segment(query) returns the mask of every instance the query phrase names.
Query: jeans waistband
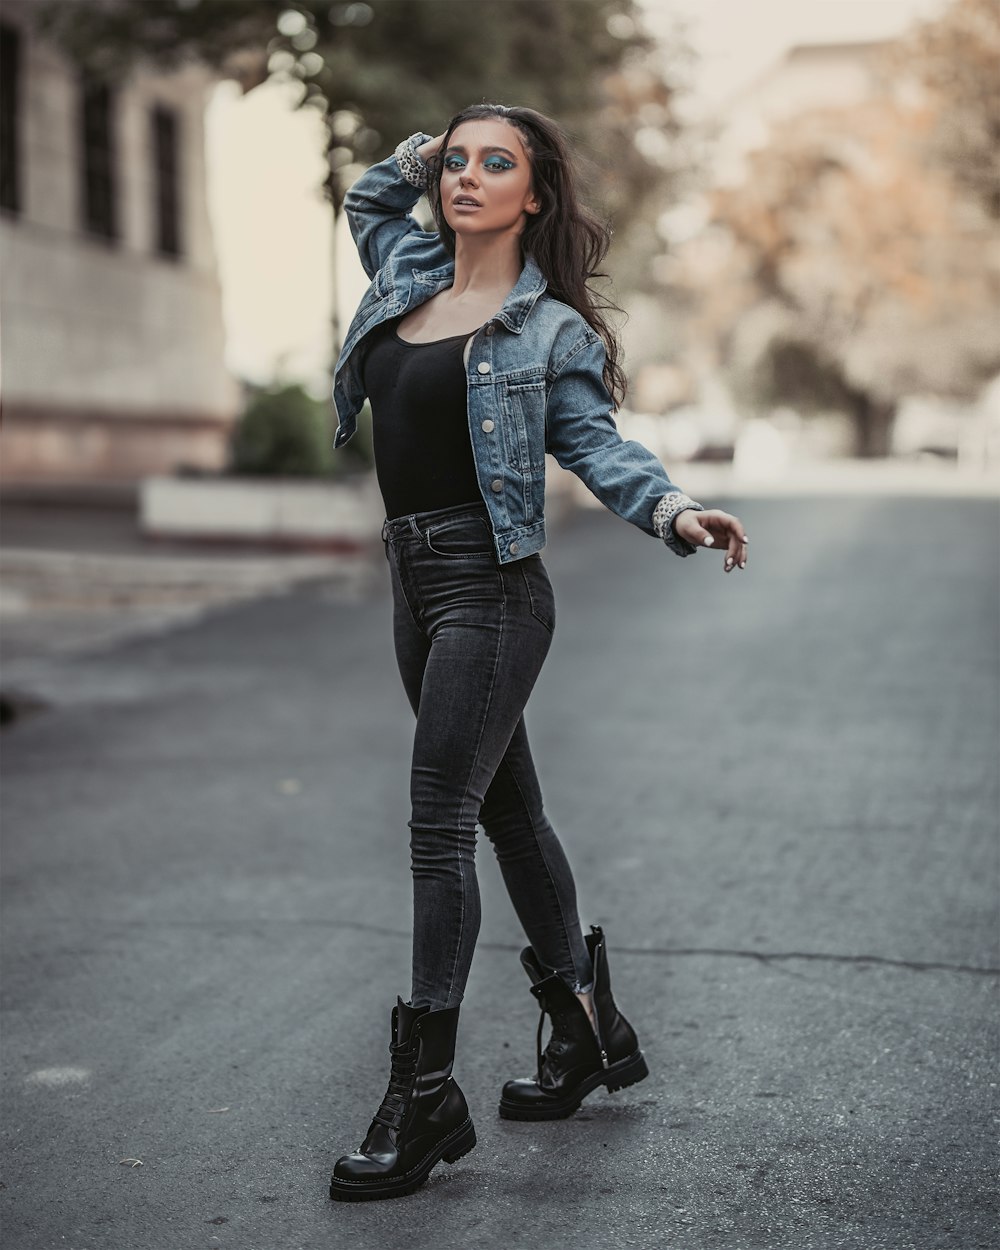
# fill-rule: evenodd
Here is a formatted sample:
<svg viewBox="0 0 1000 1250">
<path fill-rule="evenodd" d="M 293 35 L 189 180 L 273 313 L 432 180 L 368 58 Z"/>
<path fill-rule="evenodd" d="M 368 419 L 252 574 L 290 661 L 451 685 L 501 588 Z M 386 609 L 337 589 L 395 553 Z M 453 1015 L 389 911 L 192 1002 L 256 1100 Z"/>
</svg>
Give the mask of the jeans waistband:
<svg viewBox="0 0 1000 1250">
<path fill-rule="evenodd" d="M 489 518 L 489 514 L 484 502 L 455 505 L 445 508 L 414 513 L 394 518 L 386 518 L 383 523 L 382 532 L 383 541 L 408 535 L 423 537 L 426 529 L 442 520 L 467 515 Z"/>
</svg>

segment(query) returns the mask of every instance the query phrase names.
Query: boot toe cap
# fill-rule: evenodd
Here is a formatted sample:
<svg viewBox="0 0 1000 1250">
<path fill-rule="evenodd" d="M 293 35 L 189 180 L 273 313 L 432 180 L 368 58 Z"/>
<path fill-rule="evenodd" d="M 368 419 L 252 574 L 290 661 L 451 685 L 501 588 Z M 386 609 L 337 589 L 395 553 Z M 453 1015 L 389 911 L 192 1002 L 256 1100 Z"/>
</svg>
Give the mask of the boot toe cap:
<svg viewBox="0 0 1000 1250">
<path fill-rule="evenodd" d="M 334 1165 L 332 1175 L 333 1180 L 355 1182 L 376 1179 L 384 1175 L 387 1167 L 391 1161 L 381 1156 L 353 1152 L 338 1159 Z"/>
<path fill-rule="evenodd" d="M 502 1089 L 502 1097 L 505 1102 L 528 1106 L 547 1104 L 553 1102 L 553 1095 L 539 1086 L 536 1080 L 526 1077 L 512 1079 L 505 1082 Z"/>
</svg>

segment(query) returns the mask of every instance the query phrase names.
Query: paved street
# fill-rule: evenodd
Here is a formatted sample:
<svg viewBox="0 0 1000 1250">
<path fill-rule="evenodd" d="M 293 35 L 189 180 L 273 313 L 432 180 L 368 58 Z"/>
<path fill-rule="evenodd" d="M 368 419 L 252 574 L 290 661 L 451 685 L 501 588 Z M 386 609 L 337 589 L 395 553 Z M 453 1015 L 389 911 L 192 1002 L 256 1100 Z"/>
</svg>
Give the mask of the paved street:
<svg viewBox="0 0 1000 1250">
<path fill-rule="evenodd" d="M 456 1070 L 475 1117 L 479 1147 L 452 1167 L 441 1163 L 418 1194 L 388 1203 L 334 1204 L 325 1195 L 332 1160 L 358 1144 L 386 1086 L 390 1006 L 409 989 L 408 760 L 413 721 L 394 666 L 384 564 L 360 579 L 320 578 L 227 604 L 155 632 L 104 640 L 96 650 L 29 656 L 48 703 L 4 730 L 3 1241 L 12 1250 L 384 1250 L 501 1247 L 600 1250 L 977 1250 L 996 1246 L 997 980 L 1000 513 L 995 498 L 713 498 L 747 524 L 749 569 L 725 576 L 714 552 L 682 560 L 606 512 L 583 510 L 552 534 L 545 556 L 559 603 L 555 641 L 526 713 L 548 809 L 576 870 L 583 922 L 604 925 L 616 997 L 641 1036 L 651 1077 L 612 1096 L 600 1090 L 567 1122 L 501 1122 L 495 1108 L 501 1081 L 533 1069 L 537 1010 L 517 955 L 523 941 L 486 838 L 479 839 L 484 923 L 460 1023 Z"/>
</svg>

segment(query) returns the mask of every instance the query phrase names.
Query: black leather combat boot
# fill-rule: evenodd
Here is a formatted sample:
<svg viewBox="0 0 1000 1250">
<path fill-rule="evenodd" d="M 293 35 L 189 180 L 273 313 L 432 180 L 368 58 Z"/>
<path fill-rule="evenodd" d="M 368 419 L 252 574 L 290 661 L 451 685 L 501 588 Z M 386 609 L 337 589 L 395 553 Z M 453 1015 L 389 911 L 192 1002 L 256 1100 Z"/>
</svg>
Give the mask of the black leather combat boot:
<svg viewBox="0 0 1000 1250">
<path fill-rule="evenodd" d="M 341 1201 L 389 1198 L 411 1193 L 423 1184 L 435 1164 L 442 1159 L 452 1164 L 476 1145 L 476 1136 L 463 1092 L 451 1076 L 460 1007 L 432 1010 L 426 1006 L 413 1008 L 399 998 L 392 1012 L 391 1069 L 387 1092 L 358 1151 L 337 1159 L 331 1180 L 330 1197 Z"/>
<path fill-rule="evenodd" d="M 648 1068 L 633 1029 L 617 1007 L 612 996 L 603 931 L 593 925 L 585 939 L 593 961 L 595 981 L 593 996 L 598 1028 L 596 1036 L 584 1005 L 562 977 L 546 974 L 530 945 L 521 953 L 521 961 L 532 981 L 531 991 L 542 1007 L 537 1036 L 537 1077 L 506 1081 L 499 1104 L 500 1117 L 521 1120 L 562 1119 L 572 1114 L 591 1091 L 603 1084 L 612 1092 L 638 1082 L 648 1075 Z M 550 1016 L 552 1031 L 545 1051 L 540 1047 L 545 1014 Z"/>
</svg>

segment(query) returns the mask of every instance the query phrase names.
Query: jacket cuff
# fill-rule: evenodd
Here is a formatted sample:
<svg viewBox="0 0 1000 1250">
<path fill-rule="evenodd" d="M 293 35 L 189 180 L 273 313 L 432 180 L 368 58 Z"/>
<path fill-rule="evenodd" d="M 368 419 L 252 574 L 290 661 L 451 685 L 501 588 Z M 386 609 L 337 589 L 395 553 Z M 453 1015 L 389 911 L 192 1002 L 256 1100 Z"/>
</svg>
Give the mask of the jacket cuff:
<svg viewBox="0 0 1000 1250">
<path fill-rule="evenodd" d="M 664 495 L 659 501 L 653 511 L 652 524 L 656 535 L 677 555 L 683 557 L 696 553 L 698 548 L 673 531 L 672 522 L 681 511 L 688 509 L 704 511 L 705 507 L 678 490 Z"/>
<path fill-rule="evenodd" d="M 429 172 L 427 164 L 416 152 L 416 148 L 433 137 L 422 132 L 416 132 L 399 143 L 394 153 L 400 172 L 406 181 L 420 190 L 425 190 L 428 184 Z"/>
</svg>

